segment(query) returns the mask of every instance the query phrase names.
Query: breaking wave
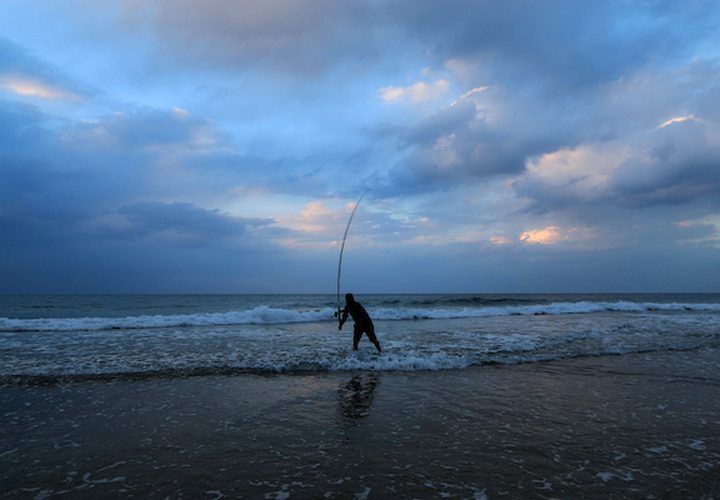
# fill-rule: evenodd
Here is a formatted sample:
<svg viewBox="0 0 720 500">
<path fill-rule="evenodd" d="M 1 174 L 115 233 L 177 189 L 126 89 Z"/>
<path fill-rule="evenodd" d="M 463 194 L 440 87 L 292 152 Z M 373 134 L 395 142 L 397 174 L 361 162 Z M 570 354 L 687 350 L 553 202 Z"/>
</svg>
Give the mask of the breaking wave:
<svg viewBox="0 0 720 500">
<path fill-rule="evenodd" d="M 58 332 L 120 330 L 212 326 L 283 324 L 320 322 L 333 320 L 335 310 L 329 307 L 310 310 L 300 310 L 270 307 L 264 305 L 245 310 L 227 312 L 163 315 L 144 315 L 120 317 L 47 318 L 25 319 L 0 318 L 0 332 Z M 475 307 L 383 307 L 371 309 L 372 317 L 377 320 L 419 320 L 475 318 L 516 315 L 562 315 L 613 312 L 639 313 L 644 312 L 720 312 L 720 303 L 665 303 L 621 301 L 606 302 L 581 301 L 577 302 L 558 302 L 546 304 L 491 306 Z"/>
</svg>

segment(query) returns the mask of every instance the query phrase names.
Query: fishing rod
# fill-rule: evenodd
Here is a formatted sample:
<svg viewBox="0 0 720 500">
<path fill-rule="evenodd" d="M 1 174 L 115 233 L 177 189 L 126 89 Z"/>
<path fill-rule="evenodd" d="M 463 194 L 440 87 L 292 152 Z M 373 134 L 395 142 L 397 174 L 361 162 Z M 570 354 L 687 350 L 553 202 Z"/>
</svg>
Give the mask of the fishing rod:
<svg viewBox="0 0 720 500">
<path fill-rule="evenodd" d="M 362 200 L 368 192 L 370 190 L 366 190 L 360 197 L 356 203 L 351 213 L 346 226 L 341 245 L 338 264 L 336 297 L 337 309 L 336 314 L 340 323 L 341 318 L 340 295 L 340 289 L 341 273 L 344 249 L 350 227 L 354 216 Z"/>
</svg>

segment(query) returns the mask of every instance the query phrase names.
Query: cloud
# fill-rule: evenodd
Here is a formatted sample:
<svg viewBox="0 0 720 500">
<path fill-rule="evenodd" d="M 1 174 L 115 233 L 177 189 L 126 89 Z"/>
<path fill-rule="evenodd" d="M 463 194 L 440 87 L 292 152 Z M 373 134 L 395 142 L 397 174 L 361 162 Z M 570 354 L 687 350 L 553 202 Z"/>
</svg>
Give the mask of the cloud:
<svg viewBox="0 0 720 500">
<path fill-rule="evenodd" d="M 269 228 L 272 219 L 235 217 L 191 204 L 171 202 L 180 199 L 202 199 L 211 206 L 219 184 L 223 189 L 242 182 L 252 168 L 267 170 L 264 165 L 243 164 L 236 153 L 231 166 L 211 165 L 228 156 L 228 145 L 221 132 L 209 122 L 181 110 L 164 111 L 144 109 L 104 116 L 91 121 L 60 120 L 28 104 L 0 101 L 0 229 L 7 241 L 18 248 L 55 245 L 60 241 L 79 241 L 91 234 L 118 239 L 136 239 L 149 238 L 177 244 L 209 245 L 229 235 L 247 237 L 259 228 Z M 138 199 L 160 199 L 164 202 L 138 203 Z M 215 142 L 198 141 L 198 136 L 215 138 Z"/>
<path fill-rule="evenodd" d="M 33 143 L 44 146 L 44 142 L 49 137 L 43 126 L 46 118 L 39 110 L 27 104 L 0 99 L 0 146 L 1 144 L 0 155 L 6 158 L 20 156 L 27 158 L 24 154 L 26 149 L 31 153 Z M 39 149 L 34 151 L 38 153 Z"/>
<path fill-rule="evenodd" d="M 586 195 L 581 203 L 613 196 L 617 203 L 641 205 L 688 198 L 713 191 L 698 184 L 662 191 L 641 183 L 631 172 L 642 172 L 640 165 L 665 165 L 666 184 L 679 168 L 653 157 L 652 145 L 641 151 L 643 141 L 660 142 L 655 129 L 663 130 L 698 122 L 707 124 L 709 131 L 720 122 L 720 115 L 713 103 L 720 99 L 720 87 L 706 83 L 717 81 L 720 70 L 716 59 L 688 58 L 698 41 L 711 38 L 710 24 L 703 16 L 717 17 L 717 10 L 705 15 L 697 2 L 684 7 L 675 6 L 622 8 L 610 2 L 584 9 L 571 2 L 558 2 L 538 16 L 533 2 L 513 2 L 522 9 L 479 3 L 451 2 L 442 9 L 420 2 L 418 9 L 401 21 L 417 29 L 431 18 L 436 20 L 437 28 L 429 33 L 445 66 L 457 75 L 452 88 L 468 87 L 452 105 L 397 128 L 398 158 L 391 169 L 385 172 L 382 183 L 389 196 L 403 192 L 406 187 L 416 194 L 483 182 L 490 176 L 519 176 L 514 182 L 518 194 L 531 199 L 537 211 L 562 205 L 569 207 Z M 555 175 L 548 185 L 532 173 L 524 177 L 525 168 L 533 169 L 544 156 L 564 151 L 584 151 L 595 158 L 592 169 L 575 166 L 567 176 Z M 618 172 L 612 189 L 609 178 L 599 183 L 600 172 L 611 175 L 602 159 L 613 163 L 613 173 L 624 158 L 636 164 Z M 697 154 L 694 160 L 686 159 L 691 177 L 701 178 L 710 173 Z M 555 40 L 562 33 L 563 39 L 580 40 L 579 45 L 558 40 L 546 47 L 555 47 L 548 53 L 536 40 Z M 674 16 L 687 19 L 698 31 L 674 29 Z M 603 24 L 598 18 L 619 29 L 597 37 L 590 36 Z M 465 19 L 494 24 L 486 30 L 465 27 Z M 697 144 L 706 158 L 714 157 L 712 138 L 705 145 Z M 660 179 L 655 167 L 640 175 L 647 179 Z M 663 34 L 656 27 L 669 26 L 668 38 L 652 43 Z M 544 30 L 567 22 L 566 30 L 548 33 Z M 627 46 L 628 52 L 615 55 L 616 46 Z M 639 197 L 628 191 L 656 190 Z M 666 65 L 653 63 L 662 53 Z M 613 46 L 610 57 L 597 56 Z M 526 74 L 520 75 L 511 70 L 515 64 Z M 518 30 L 529 28 L 529 34 L 520 37 Z M 449 13 L 463 9 L 463 15 L 454 17 Z M 640 58 L 627 57 L 628 53 L 642 54 Z M 558 60 L 568 67 L 557 68 Z M 507 23 L 508 31 L 498 29 Z M 678 45 L 667 44 L 669 38 Z"/>
<path fill-rule="evenodd" d="M 208 120 L 197 117 L 180 108 L 174 108 L 170 110 L 161 110 L 150 108 L 131 108 L 127 111 L 121 111 L 91 120 L 77 122 L 64 130 L 62 137 L 66 142 L 95 147 L 140 150 L 174 146 L 189 149 L 203 149 L 226 146 L 228 137 Z"/>
<path fill-rule="evenodd" d="M 448 138 L 469 129 L 475 120 L 478 110 L 473 102 L 465 101 L 441 109 L 430 116 L 405 129 L 402 139 L 404 146 L 432 146 L 436 144 L 444 138 Z"/>
<path fill-rule="evenodd" d="M 692 211 L 699 210 L 716 211 L 720 197 L 720 176 L 716 167 L 720 159 L 720 114 L 712 104 L 720 98 L 720 87 L 712 84 L 720 75 L 720 67 L 715 60 L 699 61 L 695 60 L 669 70 L 644 70 L 599 89 L 581 108 L 585 116 L 580 132 L 585 136 L 585 140 L 527 159 L 527 171 L 515 176 L 511 182 L 516 194 L 528 201 L 527 211 L 539 214 L 551 211 L 575 212 L 578 217 L 596 219 L 592 212 L 600 213 L 607 212 L 622 218 L 614 209 L 633 210 L 668 207 Z"/>
<path fill-rule="evenodd" d="M 57 68 L 37 58 L 12 41 L 0 37 L 0 89 L 12 95 L 31 99 L 77 101 L 92 95 L 93 93 Z"/>
<path fill-rule="evenodd" d="M 0 76 L 0 87 L 8 91 L 24 97 L 32 97 L 50 100 L 76 100 L 80 98 L 78 95 L 60 87 L 37 80 L 33 78 L 23 76 L 6 74 Z"/>
<path fill-rule="evenodd" d="M 534 245 L 545 247 L 556 247 L 565 250 L 572 249 L 576 250 L 581 249 L 588 251 L 600 251 L 621 245 L 622 241 L 608 239 L 603 227 L 596 227 L 582 224 L 572 225 L 566 224 L 552 224 L 545 226 L 531 228 L 520 232 L 518 240 L 523 246 Z"/>
<path fill-rule="evenodd" d="M 382 87 L 379 91 L 379 95 L 382 100 L 388 102 L 416 103 L 420 103 L 436 99 L 440 97 L 446 93 L 449 87 L 449 81 L 440 79 L 430 83 L 422 82 L 418 82 L 406 87 L 393 87 L 395 86 Z"/>
<path fill-rule="evenodd" d="M 501 235 L 492 235 L 489 240 L 493 245 L 501 245 L 499 246 L 512 244 L 512 240 L 509 238 L 505 236 Z"/>
<path fill-rule="evenodd" d="M 477 87 L 473 88 L 462 95 L 460 96 L 460 100 L 470 98 L 475 95 L 484 92 L 490 88 L 487 86 L 479 86 L 481 87 Z"/>
<path fill-rule="evenodd" d="M 709 241 L 711 242 L 720 243 L 720 217 L 711 218 L 705 217 L 699 220 L 686 220 L 678 221 L 673 224 L 678 230 L 677 235 L 678 239 L 697 244 Z"/>
<path fill-rule="evenodd" d="M 252 230 L 274 224 L 273 219 L 255 218 L 242 218 L 223 213 L 216 209 L 205 209 L 191 203 L 171 202 L 140 202 L 122 206 L 115 212 L 101 216 L 90 222 L 90 226 L 95 234 L 102 237 L 110 237 L 116 239 L 133 240 L 149 238 L 164 241 L 171 244 L 208 246 L 223 241 L 241 240 Z"/>
<path fill-rule="evenodd" d="M 128 35 L 150 39 L 165 58 L 151 57 L 157 61 L 175 60 L 185 67 L 257 68 L 283 71 L 289 74 L 311 74 L 344 66 L 364 67 L 369 63 L 384 63 L 383 55 L 397 60 L 397 54 L 421 56 L 438 66 L 451 59 L 469 61 L 474 75 L 526 78 L 569 89 L 611 81 L 625 74 L 627 70 L 663 58 L 686 57 L 695 40 L 713 37 L 718 17 L 710 3 L 701 1 L 628 3 L 616 0 L 586 4 L 571 0 L 560 0 L 544 6 L 532 0 L 513 0 L 501 3 L 485 1 L 452 0 L 439 4 L 432 0 L 416 0 L 411 10 L 403 0 L 372 2 L 353 0 L 338 3 L 331 0 L 280 0 L 254 1 L 210 0 L 199 4 L 191 0 L 159 0 L 151 4 L 138 0 L 124 2 L 115 10 L 86 1 L 79 1 L 72 10 L 94 19 L 85 23 L 95 29 L 102 18 L 106 22 L 104 35 L 114 31 L 118 39 L 125 40 Z"/>
<path fill-rule="evenodd" d="M 135 0 L 123 3 L 111 27 L 120 27 L 126 32 L 152 34 L 160 51 L 169 59 L 204 68 L 223 68 L 254 67 L 293 74 L 312 74 L 328 68 L 339 59 L 359 61 L 374 57 L 377 49 L 369 41 L 368 34 L 374 13 L 360 2 L 355 1 L 340 3 L 330 0 L 269 0 L 260 2 L 248 1 L 209 0 L 200 4 L 191 0 L 160 0 L 150 5 L 143 1 Z M 87 2 L 87 8 L 93 9 L 94 2 Z"/>
<path fill-rule="evenodd" d="M 702 1 L 677 4 L 667 2 L 629 3 L 613 0 L 589 4 L 568 0 L 555 1 L 548 5 L 529 0 L 514 0 L 502 3 L 453 0 L 439 4 L 430 0 L 413 2 L 413 8 L 408 10 L 402 1 L 389 2 L 386 7 L 387 16 L 424 44 L 428 51 L 440 61 L 465 61 L 473 66 L 471 74 L 483 78 L 529 80 L 567 91 L 612 81 L 632 70 L 660 59 L 671 60 L 676 57 L 687 57 L 697 39 L 712 39 L 718 16 L 717 9 Z"/>
<path fill-rule="evenodd" d="M 339 234 L 342 229 L 343 219 L 347 219 L 352 208 L 351 204 L 338 209 L 334 209 L 328 206 L 324 201 L 318 200 L 314 200 L 305 204 L 298 215 L 293 215 L 281 219 L 280 223 L 298 233 L 304 233 L 312 235 L 322 235 L 326 237 L 331 234 Z"/>
<path fill-rule="evenodd" d="M 691 115 L 674 117 L 667 120 L 658 126 L 658 128 L 664 128 L 673 124 L 678 123 L 682 123 L 687 121 L 698 120 L 693 114 L 689 114 Z"/>
<path fill-rule="evenodd" d="M 593 203 L 608 196 L 607 185 L 614 169 L 626 158 L 627 153 L 621 144 L 605 144 L 598 146 L 583 145 L 570 149 L 562 149 L 539 156 L 529 162 L 527 172 L 513 179 L 511 185 L 518 195 L 531 200 L 528 210 L 541 213 L 549 210 L 566 208 L 581 204 Z"/>
<path fill-rule="evenodd" d="M 52 245 L 73 227 L 74 223 L 97 203 L 102 204 L 102 197 L 109 195 L 89 178 L 81 174 L 85 168 L 72 153 L 58 142 L 54 132 L 57 120 L 26 104 L 0 100 L 0 230 L 8 242 L 23 248 L 37 244 Z"/>
<path fill-rule="evenodd" d="M 644 148 L 617 167 L 609 181 L 609 188 L 612 195 L 621 203 L 632 205 L 673 204 L 690 202 L 705 197 L 720 198 L 720 174 L 717 167 L 720 157 L 720 134 L 699 123 L 687 121 L 680 124 L 659 130 L 648 147 Z"/>
<path fill-rule="evenodd" d="M 518 174 L 523 171 L 529 159 L 555 150 L 564 144 L 577 144 L 582 138 L 581 131 L 574 127 L 572 121 L 562 117 L 548 122 L 545 117 L 553 113 L 552 104 L 525 100 L 499 88 L 468 92 L 450 105 L 395 131 L 400 157 L 384 176 L 381 182 L 384 191 L 390 195 L 405 192 L 423 193 L 468 183 L 479 183 L 491 176 Z"/>
<path fill-rule="evenodd" d="M 720 154 L 720 65 L 716 48 L 719 9 L 709 2 L 582 2 L 562 0 L 544 6 L 532 0 L 417 2 L 355 0 L 194 1 L 123 2 L 113 6 L 80 0 L 67 4 L 39 3 L 25 9 L 0 9 L 13 23 L 7 33 L 24 46 L 0 38 L 0 230 L 4 236 L 3 260 L 26 268 L 63 269 L 68 280 L 79 267 L 91 283 L 92 269 L 123 261 L 111 274 L 115 278 L 165 265 L 168 283 L 197 262 L 222 278 L 224 262 L 238 258 L 234 271 L 251 265 L 256 285 L 289 269 L 301 287 L 318 286 L 299 256 L 330 260 L 360 186 L 373 188 L 353 225 L 352 242 L 366 257 L 366 269 L 390 269 L 398 284 L 433 267 L 426 264 L 446 259 L 445 273 L 414 281 L 431 290 L 436 283 L 477 287 L 485 272 L 495 273 L 497 286 L 513 287 L 502 273 L 512 272 L 517 286 L 525 286 L 523 272 L 535 269 L 537 284 L 554 271 L 566 271 L 563 258 L 539 267 L 531 260 L 578 251 L 594 252 L 595 262 L 624 262 L 623 249 L 657 257 L 670 246 L 681 256 L 705 254 L 704 263 L 716 263 L 720 184 L 717 167 Z M 268 255 L 279 254 L 298 267 L 277 265 Z M 604 260 L 597 249 L 615 248 L 614 261 Z M 576 271 L 588 262 L 575 256 Z M 260 252 L 245 251 L 252 243 Z"/>
<path fill-rule="evenodd" d="M 535 244 L 548 245 L 556 244 L 569 239 L 569 237 L 566 233 L 556 226 L 546 226 L 548 227 L 537 229 L 532 229 L 521 233 L 519 238 L 522 242 Z"/>
</svg>

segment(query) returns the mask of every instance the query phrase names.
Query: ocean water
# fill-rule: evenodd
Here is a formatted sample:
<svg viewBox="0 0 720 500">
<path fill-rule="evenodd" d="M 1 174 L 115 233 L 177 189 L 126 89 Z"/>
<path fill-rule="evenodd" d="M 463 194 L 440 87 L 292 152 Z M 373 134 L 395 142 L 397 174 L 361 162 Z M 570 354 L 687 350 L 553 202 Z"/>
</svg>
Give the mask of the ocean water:
<svg viewBox="0 0 720 500">
<path fill-rule="evenodd" d="M 185 376 L 196 374 L 329 372 L 353 370 L 382 371 L 460 370 L 484 364 L 512 364 L 594 356 L 720 347 L 720 294 L 621 295 L 536 294 L 530 295 L 356 295 L 373 318 L 384 351 L 380 356 L 365 337 L 358 352 L 352 352 L 352 322 L 338 332 L 335 295 L 0 296 L 0 382 L 118 377 Z"/>
</svg>

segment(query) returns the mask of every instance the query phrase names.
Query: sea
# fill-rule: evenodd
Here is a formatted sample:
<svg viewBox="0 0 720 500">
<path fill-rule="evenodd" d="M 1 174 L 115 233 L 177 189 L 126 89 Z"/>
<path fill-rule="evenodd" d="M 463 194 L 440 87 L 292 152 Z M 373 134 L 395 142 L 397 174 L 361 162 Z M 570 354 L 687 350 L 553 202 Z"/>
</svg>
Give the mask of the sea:
<svg viewBox="0 0 720 500">
<path fill-rule="evenodd" d="M 357 294 L 356 299 L 365 306 L 373 319 L 383 351 L 380 355 L 365 337 L 358 351 L 352 351 L 352 321 L 338 330 L 336 295 L 291 295 L 90 295 L 0 296 L 0 383 L 24 383 L 131 377 L 182 377 L 202 375 L 341 372 L 357 370 L 375 372 L 461 370 L 480 365 L 534 363 L 563 359 L 650 352 L 720 348 L 720 294 Z"/>
<path fill-rule="evenodd" d="M 355 293 L 373 319 L 383 351 L 379 355 L 366 337 L 353 352 L 351 322 L 339 331 L 335 295 L 234 295 L 6 296 L 0 297 L 0 487 L 1 498 L 291 498 L 656 498 L 720 498 L 720 294 L 604 295 L 558 294 L 379 295 Z"/>
</svg>

